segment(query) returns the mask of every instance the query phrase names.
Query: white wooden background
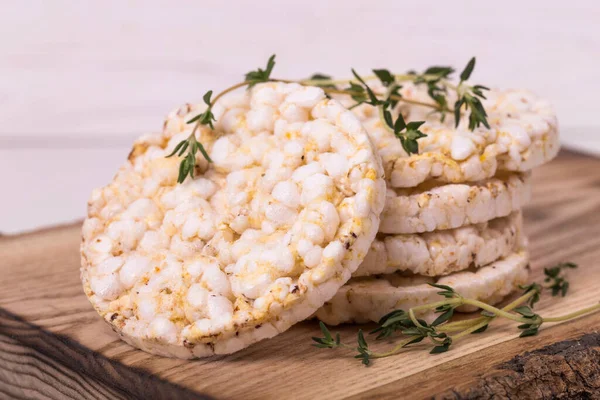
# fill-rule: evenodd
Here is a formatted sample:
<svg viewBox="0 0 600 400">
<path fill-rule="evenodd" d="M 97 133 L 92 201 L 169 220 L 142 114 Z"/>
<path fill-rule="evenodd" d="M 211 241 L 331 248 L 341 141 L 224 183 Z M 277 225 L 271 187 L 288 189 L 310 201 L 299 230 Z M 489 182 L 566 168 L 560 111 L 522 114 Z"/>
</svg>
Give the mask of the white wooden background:
<svg viewBox="0 0 600 400">
<path fill-rule="evenodd" d="M 206 89 L 218 89 L 239 79 L 247 70 L 263 65 L 270 54 L 277 53 L 277 77 L 304 77 L 316 71 L 348 76 L 350 66 L 365 72 L 374 67 L 387 67 L 395 70 L 420 69 L 432 64 L 449 64 L 461 68 L 473 54 L 479 58 L 473 79 L 492 86 L 527 87 L 552 100 L 558 109 L 564 144 L 590 151 L 600 151 L 598 128 L 600 81 L 600 3 L 596 1 L 438 1 L 262 1 L 72 1 L 1 1 L 0 6 L 0 175 L 2 181 L 0 203 L 0 231 L 10 233 L 79 218 L 85 213 L 85 203 L 90 190 L 107 182 L 126 155 L 133 138 L 142 133 L 159 130 L 165 113 L 186 101 L 199 101 Z"/>
</svg>

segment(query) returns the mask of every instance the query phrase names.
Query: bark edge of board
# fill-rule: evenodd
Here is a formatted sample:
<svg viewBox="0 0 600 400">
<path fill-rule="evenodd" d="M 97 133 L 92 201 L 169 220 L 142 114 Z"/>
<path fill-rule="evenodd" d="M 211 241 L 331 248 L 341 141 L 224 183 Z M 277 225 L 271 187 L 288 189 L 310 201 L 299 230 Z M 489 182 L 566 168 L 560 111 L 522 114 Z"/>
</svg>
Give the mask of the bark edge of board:
<svg viewBox="0 0 600 400">
<path fill-rule="evenodd" d="M 49 332 L 14 315 L 0 307 L 0 394 L 4 394 L 17 398 L 28 398 L 33 394 L 59 399 L 66 398 L 90 399 L 104 398 L 143 399 L 158 398 L 197 399 L 211 399 L 209 397 L 170 383 L 154 376 L 141 368 L 127 366 L 84 347 L 66 336 Z M 42 379 L 44 374 L 49 375 L 49 379 Z"/>
</svg>

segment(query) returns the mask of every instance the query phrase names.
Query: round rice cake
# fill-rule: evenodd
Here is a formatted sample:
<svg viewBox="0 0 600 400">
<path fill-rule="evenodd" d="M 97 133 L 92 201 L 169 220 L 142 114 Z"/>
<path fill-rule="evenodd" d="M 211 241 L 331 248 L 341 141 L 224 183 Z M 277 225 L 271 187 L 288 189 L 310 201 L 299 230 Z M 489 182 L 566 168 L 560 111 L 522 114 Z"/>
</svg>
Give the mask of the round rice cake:
<svg viewBox="0 0 600 400">
<path fill-rule="evenodd" d="M 560 147 L 556 113 L 548 101 L 539 98 L 526 90 L 505 90 L 493 89 L 485 92 L 487 99 L 481 100 L 488 115 L 489 129 L 482 125 L 473 131 L 469 131 L 467 117 L 464 112 L 458 129 L 454 124 L 454 118 L 449 114 L 442 123 L 438 114 L 431 113 L 431 108 L 413 104 L 399 103 L 398 111 L 402 112 L 407 121 L 427 121 L 419 129 L 428 136 L 419 139 L 419 154 L 408 156 L 397 137 L 384 126 L 375 107 L 365 104 L 353 108 L 353 112 L 358 115 L 374 142 L 382 158 L 388 186 L 402 188 L 413 187 L 432 179 L 446 183 L 476 182 L 493 177 L 499 171 L 524 172 L 544 164 L 556 156 Z M 432 103 L 425 86 L 416 86 L 411 83 L 404 83 L 400 92 L 404 98 Z M 378 92 L 385 93 L 385 89 L 377 82 L 371 80 L 370 85 Z M 346 96 L 340 96 L 346 106 L 352 105 L 352 100 Z M 452 91 L 448 96 L 449 103 L 454 105 L 455 95 Z"/>
<path fill-rule="evenodd" d="M 442 231 L 437 231 L 418 234 L 381 235 L 373 241 L 366 257 L 353 275 L 353 277 L 393 273 L 397 271 L 406 271 L 416 274 L 427 276 L 441 276 L 473 267 L 478 268 L 484 266 L 509 255 L 522 245 L 522 217 L 521 212 L 517 211 L 508 216 L 495 219 L 488 222 Z"/>
<path fill-rule="evenodd" d="M 294 84 L 268 83 L 220 100 L 212 109 L 217 119 L 214 132 L 203 125 L 196 134 L 214 163 L 208 163 L 198 152 L 194 176 L 177 185 L 179 157 L 166 158 L 180 141 L 189 137 L 193 125 L 185 123 L 204 109 L 200 106 L 187 105 L 167 117 L 162 134 L 142 137 L 134 146 L 129 158 L 108 186 L 94 191 L 88 204 L 88 216 L 83 225 L 81 276 L 86 295 L 99 313 L 126 342 L 143 350 L 160 355 L 187 358 L 232 353 L 262 339 L 272 337 L 311 315 L 338 291 L 363 260 L 378 229 L 385 193 L 382 166 L 366 132 L 354 115 L 335 100 L 328 100 L 321 89 Z"/>
<path fill-rule="evenodd" d="M 388 234 L 403 234 L 429 232 L 436 230 L 454 229 L 463 226 L 486 222 L 496 218 L 507 216 L 513 212 L 520 210 L 531 198 L 531 173 L 512 173 L 502 175 L 479 182 L 472 183 L 436 185 L 431 182 L 419 186 L 415 188 L 399 189 L 388 188 L 384 210 L 381 216 L 380 232 Z"/>
<path fill-rule="evenodd" d="M 353 278 L 336 293 L 314 316 L 330 326 L 345 323 L 365 323 L 371 321 L 378 322 L 385 314 L 398 309 L 408 310 L 409 308 L 442 300 L 438 288 L 432 287 L 427 283 L 436 283 L 450 286 L 463 297 L 475 299 L 492 304 L 498 303 L 520 285 L 525 284 L 528 277 L 529 254 L 524 250 L 520 250 L 503 259 L 474 271 L 463 271 L 439 278 L 427 277 L 418 275 L 406 276 L 399 274 L 392 274 L 369 277 Z M 437 315 L 432 312 L 427 312 L 418 315 L 430 320 Z M 468 308 L 462 307 L 458 311 L 475 311 L 473 307 Z"/>
</svg>

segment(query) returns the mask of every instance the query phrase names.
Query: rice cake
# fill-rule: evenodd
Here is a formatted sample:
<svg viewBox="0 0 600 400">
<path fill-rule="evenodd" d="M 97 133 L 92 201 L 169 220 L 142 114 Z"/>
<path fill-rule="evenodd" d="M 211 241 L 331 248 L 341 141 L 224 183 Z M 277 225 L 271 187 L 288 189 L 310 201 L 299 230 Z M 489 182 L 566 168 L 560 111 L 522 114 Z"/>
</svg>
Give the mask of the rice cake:
<svg viewBox="0 0 600 400">
<path fill-rule="evenodd" d="M 463 226 L 486 222 L 496 218 L 507 216 L 513 212 L 521 209 L 531 198 L 531 173 L 514 173 L 498 176 L 484 181 L 472 183 L 434 185 L 430 184 L 423 184 L 416 188 L 400 189 L 392 189 L 388 187 L 385 206 L 381 218 L 380 232 L 388 234 L 403 234 L 429 232 L 436 230 L 454 229 Z"/>
<path fill-rule="evenodd" d="M 167 116 L 162 134 L 145 136 L 136 142 L 129 158 L 108 186 L 94 191 L 88 204 L 88 216 L 83 225 L 81 277 L 86 294 L 97 311 L 128 344 L 158 355 L 188 358 L 230 353 L 277 334 L 311 315 L 338 291 L 363 260 L 376 233 L 386 193 L 382 167 L 369 138 L 356 117 L 336 101 L 327 99 L 322 89 L 295 84 L 269 83 L 255 86 L 251 91 L 226 97 L 212 108 L 217 119 L 214 132 L 203 125 L 196 133 L 197 140 L 203 143 L 214 163 L 208 163 L 198 152 L 194 176 L 177 185 L 179 158 L 166 158 L 180 141 L 189 137 L 193 126 L 185 123 L 203 110 L 203 106 L 187 105 Z"/>
<path fill-rule="evenodd" d="M 508 216 L 495 219 L 488 222 L 442 231 L 437 231 L 419 234 L 379 235 L 373 242 L 365 259 L 353 275 L 353 277 L 392 273 L 398 271 L 406 271 L 416 274 L 428 276 L 441 276 L 473 267 L 478 268 L 489 264 L 514 252 L 522 243 L 522 217 L 521 212 L 517 211 Z"/>
<path fill-rule="evenodd" d="M 372 321 L 377 322 L 380 318 L 394 310 L 401 309 L 407 311 L 409 308 L 442 300 L 438 288 L 432 287 L 427 283 L 436 283 L 450 286 L 463 297 L 475 299 L 494 305 L 527 281 L 529 256 L 526 250 L 520 250 L 503 259 L 474 271 L 463 271 L 439 278 L 427 277 L 418 275 L 406 276 L 399 274 L 392 274 L 367 277 L 354 278 L 341 288 L 331 300 L 327 302 L 314 316 L 329 325 L 337 325 L 343 323 L 364 323 Z M 418 316 L 431 320 L 436 315 L 433 313 L 423 313 Z M 458 311 L 476 311 L 472 308 L 463 308 Z"/>
<path fill-rule="evenodd" d="M 395 135 L 385 127 L 376 108 L 366 104 L 353 108 L 353 112 L 357 115 L 371 136 L 382 158 L 388 186 L 399 188 L 413 187 L 430 180 L 446 183 L 476 182 L 491 178 L 501 171 L 518 172 L 529 171 L 553 159 L 560 149 L 558 124 L 555 111 L 548 101 L 540 98 L 525 90 L 508 90 L 493 89 L 484 92 L 487 98 L 481 101 L 488 115 L 489 129 L 481 125 L 473 131 L 467 130 L 468 122 L 464 112 L 458 129 L 454 124 L 454 118 L 449 114 L 442 123 L 439 116 L 428 107 L 400 102 L 396 111 L 401 112 L 407 121 L 427 121 L 420 129 L 427 136 L 419 139 L 419 154 L 408 155 Z M 426 87 L 404 82 L 400 93 L 404 98 L 429 103 L 433 102 L 427 93 Z M 377 81 L 369 81 L 369 85 L 377 92 L 384 93 L 386 89 Z M 347 96 L 339 96 L 344 105 L 349 106 L 354 102 Z M 448 101 L 453 105 L 456 95 L 451 91 L 448 95 Z"/>
</svg>

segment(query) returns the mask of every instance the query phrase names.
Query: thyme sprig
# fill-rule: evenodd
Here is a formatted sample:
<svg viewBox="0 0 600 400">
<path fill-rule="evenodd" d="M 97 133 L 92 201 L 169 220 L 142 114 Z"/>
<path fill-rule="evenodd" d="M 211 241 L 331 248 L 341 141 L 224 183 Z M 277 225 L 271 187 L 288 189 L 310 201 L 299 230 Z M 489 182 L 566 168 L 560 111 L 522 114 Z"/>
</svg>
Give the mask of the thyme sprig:
<svg viewBox="0 0 600 400">
<path fill-rule="evenodd" d="M 487 114 L 480 100 L 485 98 L 484 91 L 490 89 L 482 85 L 468 85 L 467 81 L 473 73 L 477 59 L 473 56 L 459 75 L 460 80 L 457 85 L 451 82 L 455 69 L 449 66 L 431 66 L 421 73 L 410 71 L 405 74 L 392 74 L 389 70 L 381 69 L 372 70 L 375 75 L 364 77 L 364 80 L 378 79 L 387 88 L 396 89 L 392 93 L 388 90 L 389 98 L 396 101 L 425 106 L 432 108 L 434 113 L 439 113 L 443 123 L 448 112 L 453 112 L 456 128 L 460 125 L 462 113 L 468 114 L 468 130 L 474 130 L 482 124 L 489 129 L 489 124 L 487 120 Z M 433 103 L 428 103 L 402 97 L 398 90 L 402 87 L 401 83 L 410 81 L 417 85 L 423 85 L 427 87 L 427 92 Z M 303 83 L 323 87 L 330 87 L 334 85 L 350 84 L 350 89 L 360 91 L 358 79 L 352 80 L 334 80 L 326 75 L 319 74 L 301 82 Z M 448 94 L 453 91 L 456 98 L 451 109 Z"/>
<path fill-rule="evenodd" d="M 203 97 L 204 102 L 208 105 L 208 108 L 202 113 L 193 118 L 187 122 L 188 124 L 196 122 L 196 124 L 192 132 L 187 139 L 178 143 L 172 152 L 165 157 L 171 157 L 177 154 L 180 158 L 185 154 L 184 158 L 180 163 L 178 177 L 178 182 L 180 183 L 184 181 L 188 175 L 193 179 L 194 175 L 196 162 L 195 156 L 198 151 L 200 151 L 207 161 L 212 162 L 207 152 L 202 143 L 197 140 L 195 135 L 197 128 L 201 125 L 208 125 L 211 129 L 215 129 L 212 122 L 216 120 L 212 112 L 212 105 L 211 101 L 212 91 L 208 91 Z"/>
<path fill-rule="evenodd" d="M 348 90 L 358 94 L 351 95 L 352 99 L 357 102 L 351 108 L 363 104 L 369 104 L 378 108 L 380 115 L 385 127 L 399 139 L 405 151 L 409 154 L 418 153 L 418 139 L 427 136 L 418 129 L 426 122 L 424 121 L 415 121 L 406 123 L 401 113 L 398 113 L 397 119 L 394 121 L 392 115 L 392 109 L 399 100 L 397 97 L 398 90 L 400 86 L 396 85 L 394 78 L 388 70 L 373 70 L 384 86 L 389 88 L 383 100 L 379 98 L 361 76 L 352 68 L 352 73 L 360 84 L 360 85 L 350 82 L 350 87 Z"/>
<path fill-rule="evenodd" d="M 458 94 L 458 98 L 454 105 L 455 122 L 455 126 L 459 127 L 461 108 L 465 107 L 466 110 L 470 110 L 469 119 L 469 130 L 473 130 L 483 124 L 486 128 L 490 128 L 487 118 L 487 114 L 480 100 L 485 98 L 482 90 L 490 90 L 486 87 L 481 85 L 470 86 L 465 84 L 465 81 L 468 80 L 474 69 L 476 60 L 475 60 L 474 56 L 467 65 L 460 75 L 460 82 L 456 90 Z"/>
<path fill-rule="evenodd" d="M 248 72 L 245 76 L 245 81 L 247 84 L 248 88 L 252 88 L 254 86 L 259 83 L 267 82 L 270 80 L 270 76 L 272 72 L 275 65 L 275 55 L 272 55 L 268 60 L 265 70 L 259 68 L 256 70 Z"/>
<path fill-rule="evenodd" d="M 373 69 L 374 76 L 363 78 L 352 68 L 353 80 L 333 80 L 329 75 L 317 74 L 306 80 L 290 80 L 276 79 L 271 77 L 275 64 L 275 55 L 271 55 L 264 68 L 258 68 L 245 74 L 243 81 L 224 90 L 213 97 L 213 90 L 208 90 L 202 98 L 207 106 L 206 110 L 186 122 L 194 125 L 191 134 L 177 145 L 167 157 L 177 156 L 182 158 L 179 168 L 178 182 L 182 183 L 188 176 L 194 178 L 196 163 L 196 156 L 199 151 L 208 162 L 212 162 L 204 146 L 196 137 L 196 133 L 202 125 L 214 131 L 215 116 L 212 108 L 223 95 L 242 87 L 251 88 L 260 83 L 269 82 L 293 82 L 321 87 L 329 98 L 333 94 L 342 94 L 350 96 L 355 102 L 354 107 L 363 104 L 369 104 L 378 108 L 385 127 L 397 137 L 408 154 L 415 154 L 419 152 L 418 139 L 426 136 L 420 129 L 424 121 L 405 121 L 401 114 L 394 120 L 393 111 L 397 104 L 401 102 L 429 107 L 435 112 L 440 113 L 443 122 L 447 112 L 454 112 L 457 127 L 463 111 L 469 111 L 469 129 L 473 130 L 482 123 L 488 128 L 485 110 L 478 98 L 484 98 L 482 91 L 488 89 L 480 85 L 468 86 L 466 82 L 476 65 L 473 57 L 461 75 L 459 86 L 453 85 L 449 80 L 454 69 L 450 67 L 430 67 L 421 74 L 412 72 L 398 76 L 385 69 Z M 422 84 L 427 85 L 427 91 L 433 102 L 430 103 L 403 97 L 400 92 L 402 81 L 411 81 L 418 85 Z M 371 79 L 378 79 L 386 89 L 384 93 L 377 93 L 366 82 Z M 453 109 L 449 108 L 447 95 L 450 90 L 454 90 L 458 97 Z M 340 89 L 339 85 L 349 85 Z"/>
<path fill-rule="evenodd" d="M 401 339 L 394 347 L 385 352 L 377 352 L 371 349 L 362 331 L 358 333 L 358 347 L 343 343 L 339 333 L 334 336 L 324 324 L 319 322 L 324 338 L 314 337 L 315 346 L 321 348 L 344 348 L 356 351 L 355 358 L 360 359 L 364 365 L 369 365 L 373 359 L 388 357 L 399 353 L 407 346 L 427 340 L 434 345 L 429 353 L 436 354 L 448 351 L 454 342 L 470 335 L 484 332 L 493 320 L 499 317 L 506 318 L 519 323 L 520 337 L 535 336 L 542 324 L 547 323 L 567 321 L 589 313 L 600 311 L 600 303 L 571 313 L 556 317 L 544 317 L 533 311 L 534 304 L 538 302 L 543 289 L 550 290 L 553 296 L 566 294 L 565 284 L 568 289 L 568 283 L 563 273 L 565 269 L 577 268 L 575 263 L 561 263 L 554 267 L 545 269 L 546 285 L 533 283 L 523 287 L 525 293 L 501 309 L 478 300 L 463 297 L 450 286 L 430 284 L 439 289 L 438 295 L 443 296 L 445 300 L 413 307 L 408 310 L 395 310 L 384 316 L 378 321 L 378 327 L 370 332 L 371 336 L 376 334 L 375 341 L 399 335 Z M 469 305 L 482 309 L 481 316 L 464 320 L 450 322 L 456 308 L 465 305 Z M 431 324 L 416 317 L 417 313 L 429 310 L 440 314 Z"/>
<path fill-rule="evenodd" d="M 545 268 L 544 271 L 546 277 L 544 281 L 547 287 L 552 291 L 552 295 L 555 296 L 561 294 L 563 298 L 567 294 L 569 287 L 569 283 L 564 276 L 565 270 L 577 268 L 577 265 L 571 262 L 564 262 L 566 263 L 561 263 L 551 268 Z"/>
<path fill-rule="evenodd" d="M 452 67 L 444 66 L 432 66 L 425 70 L 423 74 L 418 75 L 413 71 L 408 73 L 415 76 L 414 83 L 418 85 L 426 85 L 428 96 L 438 105 L 438 109 L 433 112 L 439 112 L 441 121 L 443 122 L 449 109 L 447 97 L 448 91 L 448 84 L 447 82 L 455 71 Z"/>
<path fill-rule="evenodd" d="M 208 162 L 213 162 L 202 144 L 196 137 L 196 133 L 200 126 L 207 126 L 214 131 L 213 121 L 217 121 L 212 110 L 217 101 L 226 94 L 242 87 L 246 87 L 251 88 L 257 84 L 272 81 L 280 81 L 271 79 L 271 74 L 275 64 L 275 55 L 271 55 L 264 70 L 262 68 L 258 68 L 245 74 L 245 80 L 222 91 L 211 100 L 213 92 L 212 90 L 207 91 L 203 96 L 203 100 L 207 106 L 206 110 L 187 121 L 187 124 L 194 124 L 191 134 L 184 140 L 178 143 L 172 153 L 165 157 L 171 157 L 176 154 L 181 158 L 187 149 L 186 155 L 180 163 L 177 183 L 183 183 L 188 175 L 193 179 L 195 172 L 196 161 L 195 158 L 198 150 Z"/>
</svg>

